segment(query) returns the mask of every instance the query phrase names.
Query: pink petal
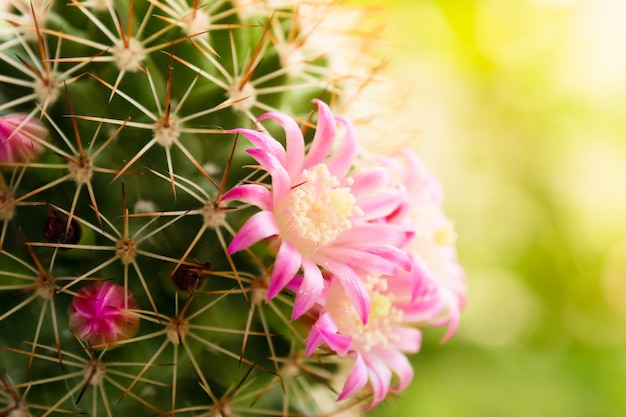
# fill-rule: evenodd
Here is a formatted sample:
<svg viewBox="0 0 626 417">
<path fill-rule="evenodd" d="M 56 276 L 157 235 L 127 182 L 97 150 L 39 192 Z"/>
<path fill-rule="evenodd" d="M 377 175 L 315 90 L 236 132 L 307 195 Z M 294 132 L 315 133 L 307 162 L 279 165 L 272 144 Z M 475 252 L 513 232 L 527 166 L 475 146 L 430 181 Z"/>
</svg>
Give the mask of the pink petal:
<svg viewBox="0 0 626 417">
<path fill-rule="evenodd" d="M 303 257 L 302 261 L 303 277 L 302 282 L 296 293 L 296 297 L 292 314 L 292 319 L 293 321 L 312 308 L 315 303 L 319 300 L 324 288 L 324 279 L 318 266 L 309 259 Z"/>
<path fill-rule="evenodd" d="M 228 133 L 240 133 L 246 137 L 252 144 L 270 154 L 276 158 L 282 166 L 285 166 L 286 158 L 286 153 L 280 142 L 264 133 L 250 129 L 234 129 L 225 132 Z"/>
<path fill-rule="evenodd" d="M 358 145 L 356 133 L 352 124 L 347 120 L 339 116 L 335 116 L 337 121 L 344 125 L 345 129 L 345 134 L 343 140 L 334 154 L 326 162 L 330 173 L 337 177 L 345 177 L 353 164 L 358 152 Z"/>
<path fill-rule="evenodd" d="M 295 276 L 301 265 L 301 255 L 292 245 L 287 242 L 283 241 L 280 246 L 275 261 L 271 277 L 267 295 L 267 301 L 269 301 L 277 295 L 288 283 Z"/>
<path fill-rule="evenodd" d="M 306 357 L 310 356 L 318 347 L 325 343 L 340 356 L 344 356 L 348 351 L 352 341 L 351 337 L 337 333 L 338 327 L 329 312 L 323 312 L 320 316 L 312 328 L 307 338 L 306 347 Z"/>
<path fill-rule="evenodd" d="M 381 219 L 391 215 L 400 208 L 406 201 L 407 197 L 403 189 L 395 188 L 371 196 L 361 197 L 358 201 L 358 205 L 363 211 L 363 216 L 365 220 L 370 220 Z"/>
<path fill-rule="evenodd" d="M 406 231 L 401 227 L 395 225 L 384 223 L 367 223 L 355 222 L 349 232 L 341 235 L 332 243 L 337 246 L 357 246 L 362 248 L 371 246 L 390 245 L 396 247 L 400 247 L 400 245 L 406 241 Z M 376 236 L 375 240 L 371 237 Z"/>
<path fill-rule="evenodd" d="M 306 169 L 310 168 L 323 162 L 328 155 L 335 140 L 336 134 L 336 123 L 335 118 L 327 104 L 317 99 L 312 101 L 318 105 L 318 119 L 316 129 L 316 131 L 309 150 L 304 162 L 303 168 Z"/>
<path fill-rule="evenodd" d="M 278 228 L 274 217 L 272 213 L 268 211 L 262 211 L 252 215 L 240 229 L 234 237 L 228 248 L 228 253 L 232 254 L 246 248 L 263 239 L 278 234 Z"/>
<path fill-rule="evenodd" d="M 336 248 L 332 247 L 326 251 L 331 258 L 338 262 L 342 262 L 359 268 L 360 270 L 370 272 L 375 272 L 386 275 L 395 275 L 398 271 L 398 266 L 394 263 L 382 257 L 375 254 L 371 254 L 364 250 L 355 249 L 347 247 L 340 247 Z"/>
<path fill-rule="evenodd" d="M 347 295 L 364 325 L 367 324 L 370 308 L 370 298 L 360 278 L 352 268 L 343 263 L 330 260 L 327 260 L 324 264 L 326 269 L 334 275 L 339 281 L 343 287 Z"/>
<path fill-rule="evenodd" d="M 375 360 L 368 361 L 368 373 L 369 379 L 373 392 L 373 402 L 366 408 L 369 410 L 373 408 L 381 402 L 386 396 L 389 390 L 392 376 L 392 372 L 384 362 L 375 356 Z"/>
<path fill-rule="evenodd" d="M 138 303 L 132 294 L 126 293 L 123 286 L 102 281 L 97 281 L 80 289 L 68 309 L 69 319 L 69 327 L 76 336 L 93 345 L 104 345 L 113 344 L 133 336 L 137 331 L 139 324 L 139 316 L 135 315 L 131 310 L 138 308 Z"/>
<path fill-rule="evenodd" d="M 300 273 L 294 276 L 294 278 L 286 284 L 286 288 L 294 292 L 295 294 L 300 287 L 303 281 L 303 277 Z"/>
<path fill-rule="evenodd" d="M 382 189 L 389 186 L 394 182 L 390 170 L 383 168 L 375 168 L 367 171 L 356 174 L 353 178 L 353 183 L 351 187 L 351 193 L 358 199 L 362 196 L 369 194 L 374 190 Z"/>
<path fill-rule="evenodd" d="M 12 113 L 6 115 L 0 116 L 0 161 L 7 162 L 18 162 L 25 161 L 39 154 L 43 151 L 42 143 L 48 134 L 47 130 L 39 120 L 24 113 Z"/>
<path fill-rule="evenodd" d="M 341 392 L 337 399 L 339 401 L 352 396 L 361 390 L 368 383 L 368 374 L 366 365 L 361 355 L 357 353 L 355 363 L 348 376 Z"/>
<path fill-rule="evenodd" d="M 406 271 L 411 270 L 412 264 L 406 252 L 394 246 L 388 245 L 383 245 L 379 246 L 371 246 L 364 250 L 370 254 L 375 255 L 383 259 L 390 264 L 398 267 Z"/>
<path fill-rule="evenodd" d="M 392 331 L 393 335 L 396 336 L 394 343 L 395 347 L 403 352 L 410 353 L 417 353 L 421 347 L 422 335 L 420 330 L 412 327 L 407 327 L 395 326 Z"/>
<path fill-rule="evenodd" d="M 301 172 L 304 159 L 305 145 L 302 133 L 296 122 L 291 118 L 281 113 L 273 112 L 265 114 L 258 118 L 259 121 L 270 118 L 276 121 L 284 128 L 286 135 L 286 169 L 290 177 L 295 177 Z"/>
<path fill-rule="evenodd" d="M 285 169 L 274 156 L 260 149 L 250 149 L 246 152 L 254 157 L 268 172 L 272 178 L 272 194 L 274 207 L 286 195 L 289 193 L 291 186 L 291 180 Z"/>
<path fill-rule="evenodd" d="M 383 355 L 385 361 L 387 365 L 398 377 L 398 384 L 391 387 L 391 390 L 397 392 L 404 390 L 410 383 L 414 375 L 414 370 L 411 364 L 405 355 L 394 350 L 388 349 Z"/>
<path fill-rule="evenodd" d="M 442 344 L 446 342 L 453 336 L 457 329 L 459 324 L 460 318 L 460 308 L 457 303 L 452 302 L 448 302 L 446 306 L 447 306 L 447 317 L 444 319 L 439 321 L 435 320 L 436 321 L 430 322 L 434 325 L 448 325 L 448 329 L 442 340 Z"/>
<path fill-rule="evenodd" d="M 383 245 L 379 246 L 373 245 L 363 246 L 359 247 L 355 242 L 351 246 L 345 245 L 326 248 L 320 251 L 324 256 L 324 258 L 329 258 L 339 262 L 350 264 L 362 270 L 376 272 L 387 275 L 395 275 L 399 269 L 410 270 L 412 266 L 407 254 L 402 250 L 390 245 Z"/>
<path fill-rule="evenodd" d="M 412 323 L 427 323 L 425 322 L 433 323 L 434 319 L 439 316 L 442 310 L 441 300 L 436 292 L 432 292 L 423 297 L 415 298 L 406 301 L 401 306 L 403 313 L 404 321 Z"/>
<path fill-rule="evenodd" d="M 237 200 L 255 205 L 263 210 L 272 210 L 272 196 L 271 191 L 264 186 L 257 184 L 241 184 L 234 187 L 225 193 L 221 197 L 220 201 Z"/>
</svg>

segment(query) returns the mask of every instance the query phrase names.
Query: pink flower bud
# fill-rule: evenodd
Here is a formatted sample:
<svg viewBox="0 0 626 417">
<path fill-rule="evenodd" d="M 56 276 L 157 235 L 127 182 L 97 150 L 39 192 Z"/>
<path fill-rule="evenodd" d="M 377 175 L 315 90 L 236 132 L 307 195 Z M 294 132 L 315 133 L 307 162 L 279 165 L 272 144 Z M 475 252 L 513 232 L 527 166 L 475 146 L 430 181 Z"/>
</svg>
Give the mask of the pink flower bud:
<svg viewBox="0 0 626 417">
<path fill-rule="evenodd" d="M 102 347 L 128 339 L 135 334 L 139 326 L 139 318 L 132 310 L 138 308 L 138 303 L 132 294 L 128 293 L 125 301 L 124 287 L 113 283 L 99 281 L 83 287 L 74 298 L 69 308 L 69 327 L 77 337 L 95 347 Z"/>
<path fill-rule="evenodd" d="M 41 153 L 43 148 L 37 139 L 44 140 L 48 134 L 47 130 L 38 119 L 34 118 L 22 113 L 15 113 L 2 116 L 0 116 L 0 162 L 22 162 Z"/>
</svg>

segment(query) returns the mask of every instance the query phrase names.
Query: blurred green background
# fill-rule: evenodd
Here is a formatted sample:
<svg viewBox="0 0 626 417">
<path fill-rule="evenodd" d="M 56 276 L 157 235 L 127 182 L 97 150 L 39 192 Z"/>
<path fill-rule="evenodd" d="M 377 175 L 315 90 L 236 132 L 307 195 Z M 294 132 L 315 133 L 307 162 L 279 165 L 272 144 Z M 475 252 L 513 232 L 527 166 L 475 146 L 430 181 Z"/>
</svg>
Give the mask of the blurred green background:
<svg viewBox="0 0 626 417">
<path fill-rule="evenodd" d="M 422 352 L 412 359 L 417 372 L 411 387 L 372 412 L 371 416 L 507 416 L 626 416 L 626 33 L 626 0 L 398 0 L 386 2 L 384 10 L 375 9 L 384 25 L 393 74 L 402 79 L 403 90 L 410 91 L 410 113 L 422 131 L 410 140 L 445 186 L 447 213 L 455 222 L 459 236 L 459 255 L 468 275 L 469 300 L 459 331 L 449 343 L 440 346 L 441 330 L 426 330 Z M 382 2 L 359 0 L 368 5 Z"/>
</svg>

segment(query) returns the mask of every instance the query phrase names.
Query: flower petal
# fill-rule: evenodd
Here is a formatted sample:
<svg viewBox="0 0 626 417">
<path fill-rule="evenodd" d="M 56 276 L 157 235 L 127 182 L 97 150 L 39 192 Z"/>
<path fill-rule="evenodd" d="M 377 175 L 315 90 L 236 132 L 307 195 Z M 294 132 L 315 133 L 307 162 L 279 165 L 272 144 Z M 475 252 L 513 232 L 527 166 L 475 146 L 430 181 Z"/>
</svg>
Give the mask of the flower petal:
<svg viewBox="0 0 626 417">
<path fill-rule="evenodd" d="M 264 210 L 272 210 L 272 194 L 270 190 L 264 186 L 257 184 L 241 184 L 232 188 L 221 196 L 220 201 L 236 200 L 252 204 Z"/>
<path fill-rule="evenodd" d="M 270 118 L 276 121 L 284 128 L 286 135 L 286 162 L 285 167 L 290 177 L 297 177 L 302 170 L 303 166 L 305 147 L 305 142 L 301 130 L 295 121 L 291 118 L 284 114 L 275 112 L 271 112 L 263 115 L 258 118 L 259 121 Z"/>
<path fill-rule="evenodd" d="M 276 224 L 275 219 L 272 213 L 268 211 L 263 211 L 253 214 L 240 229 L 234 237 L 228 248 L 228 253 L 232 254 L 246 248 L 263 239 L 278 234 L 278 228 Z"/>
<path fill-rule="evenodd" d="M 368 383 L 368 374 L 365 362 L 360 354 L 356 354 L 356 360 L 344 384 L 342 391 L 336 400 L 339 401 L 352 396 L 361 390 Z"/>
<path fill-rule="evenodd" d="M 399 209 L 402 209 L 406 199 L 406 193 L 401 189 L 396 188 L 394 189 L 390 189 L 375 195 L 365 196 L 358 199 L 358 204 L 362 211 L 364 219 L 371 220 L 381 219 L 391 215 Z"/>
<path fill-rule="evenodd" d="M 289 193 L 291 186 L 291 180 L 285 169 L 274 156 L 264 150 L 256 149 L 250 149 L 246 152 L 254 157 L 268 172 L 272 178 L 272 190 L 273 204 L 276 205 L 283 197 Z"/>
<path fill-rule="evenodd" d="M 327 104 L 317 99 L 312 101 L 318 105 L 318 118 L 315 135 L 311 143 L 309 151 L 305 159 L 303 167 L 305 170 L 323 162 L 328 155 L 335 140 L 336 132 L 336 123 L 335 118 Z"/>
<path fill-rule="evenodd" d="M 345 127 L 345 131 L 343 139 L 336 151 L 326 162 L 330 172 L 337 177 L 345 177 L 353 164 L 358 152 L 358 145 L 356 133 L 353 126 L 349 121 L 342 117 L 336 115 L 335 119 Z"/>
<path fill-rule="evenodd" d="M 267 152 L 276 158 L 282 166 L 286 166 L 286 154 L 285 150 L 277 140 L 270 136 L 262 132 L 250 129 L 233 129 L 225 132 L 226 133 L 239 133 L 243 135 L 254 145 L 258 148 Z"/>
<path fill-rule="evenodd" d="M 412 264 L 406 252 L 394 246 L 390 245 L 382 245 L 378 246 L 371 246 L 364 250 L 371 255 L 376 255 L 390 264 L 398 267 L 406 271 L 411 270 Z"/>
<path fill-rule="evenodd" d="M 374 190 L 380 190 L 393 184 L 393 177 L 391 171 L 382 167 L 378 167 L 362 172 L 358 173 L 352 177 L 353 179 L 353 183 L 351 187 L 351 192 L 357 199 L 370 193 Z"/>
<path fill-rule="evenodd" d="M 389 390 L 392 376 L 392 373 L 388 366 L 379 358 L 374 356 L 375 360 L 368 361 L 367 365 L 368 371 L 369 381 L 372 387 L 373 393 L 373 401 L 367 408 L 368 410 L 373 408 L 381 402 L 386 396 Z"/>
<path fill-rule="evenodd" d="M 300 286 L 296 292 L 296 297 L 292 314 L 292 319 L 293 321 L 312 308 L 315 303 L 319 300 L 324 288 L 324 279 L 318 266 L 306 257 L 302 259 L 303 278 Z"/>
<path fill-rule="evenodd" d="M 364 325 L 367 323 L 370 310 L 370 298 L 358 274 L 349 266 L 343 263 L 328 259 L 324 264 L 327 270 L 333 274 L 339 281 L 343 287 L 347 295 Z"/>
<path fill-rule="evenodd" d="M 412 366 L 408 359 L 404 354 L 397 351 L 388 349 L 382 355 L 387 365 L 398 377 L 398 384 L 389 388 L 393 391 L 398 392 L 404 390 L 410 383 L 414 375 L 414 371 Z"/>
<path fill-rule="evenodd" d="M 359 268 L 359 270 L 387 275 L 395 275 L 398 271 L 398 265 L 392 261 L 378 255 L 369 253 L 366 249 L 354 249 L 350 247 L 338 247 L 328 251 L 328 256 L 338 262 L 342 262 Z"/>
<path fill-rule="evenodd" d="M 293 279 L 301 265 L 301 255 L 292 245 L 284 241 L 281 244 L 276 257 L 271 277 L 267 295 L 267 301 L 269 301 L 275 297 L 288 283 L 292 279 Z"/>
<path fill-rule="evenodd" d="M 311 329 L 306 342 L 306 357 L 310 356 L 319 346 L 326 342 L 330 348 L 340 356 L 344 356 L 348 351 L 352 341 L 351 337 L 337 333 L 338 327 L 329 312 L 323 312 L 320 316 Z"/>
<path fill-rule="evenodd" d="M 409 353 L 416 353 L 420 350 L 422 339 L 422 334 L 420 330 L 412 327 L 394 326 L 392 331 L 394 336 L 397 337 L 394 340 L 394 347 L 404 352 Z"/>
<path fill-rule="evenodd" d="M 407 232 L 404 228 L 394 225 L 383 223 L 370 223 L 354 222 L 352 227 L 349 231 L 349 233 L 345 233 L 339 236 L 333 243 L 338 246 L 357 246 L 361 248 L 371 246 L 390 245 L 395 247 L 399 247 L 406 242 Z M 371 238 L 375 236 L 375 241 Z"/>
</svg>

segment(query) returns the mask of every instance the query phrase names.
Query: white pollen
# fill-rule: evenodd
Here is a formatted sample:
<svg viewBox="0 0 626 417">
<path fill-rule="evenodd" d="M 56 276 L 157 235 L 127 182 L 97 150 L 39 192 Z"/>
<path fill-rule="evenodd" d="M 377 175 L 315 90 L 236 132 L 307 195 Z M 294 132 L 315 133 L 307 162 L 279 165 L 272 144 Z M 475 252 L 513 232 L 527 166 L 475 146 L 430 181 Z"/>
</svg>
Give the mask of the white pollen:
<svg viewBox="0 0 626 417">
<path fill-rule="evenodd" d="M 348 187 L 341 187 L 337 179 L 331 175 L 325 164 L 319 164 L 311 169 L 303 171 L 303 183 L 293 189 L 285 199 L 284 208 L 286 212 L 284 230 L 296 234 L 294 241 L 300 250 L 309 247 L 317 248 L 329 244 L 352 226 L 351 217 L 363 214 L 362 210 L 356 205 L 356 200 Z"/>
</svg>

